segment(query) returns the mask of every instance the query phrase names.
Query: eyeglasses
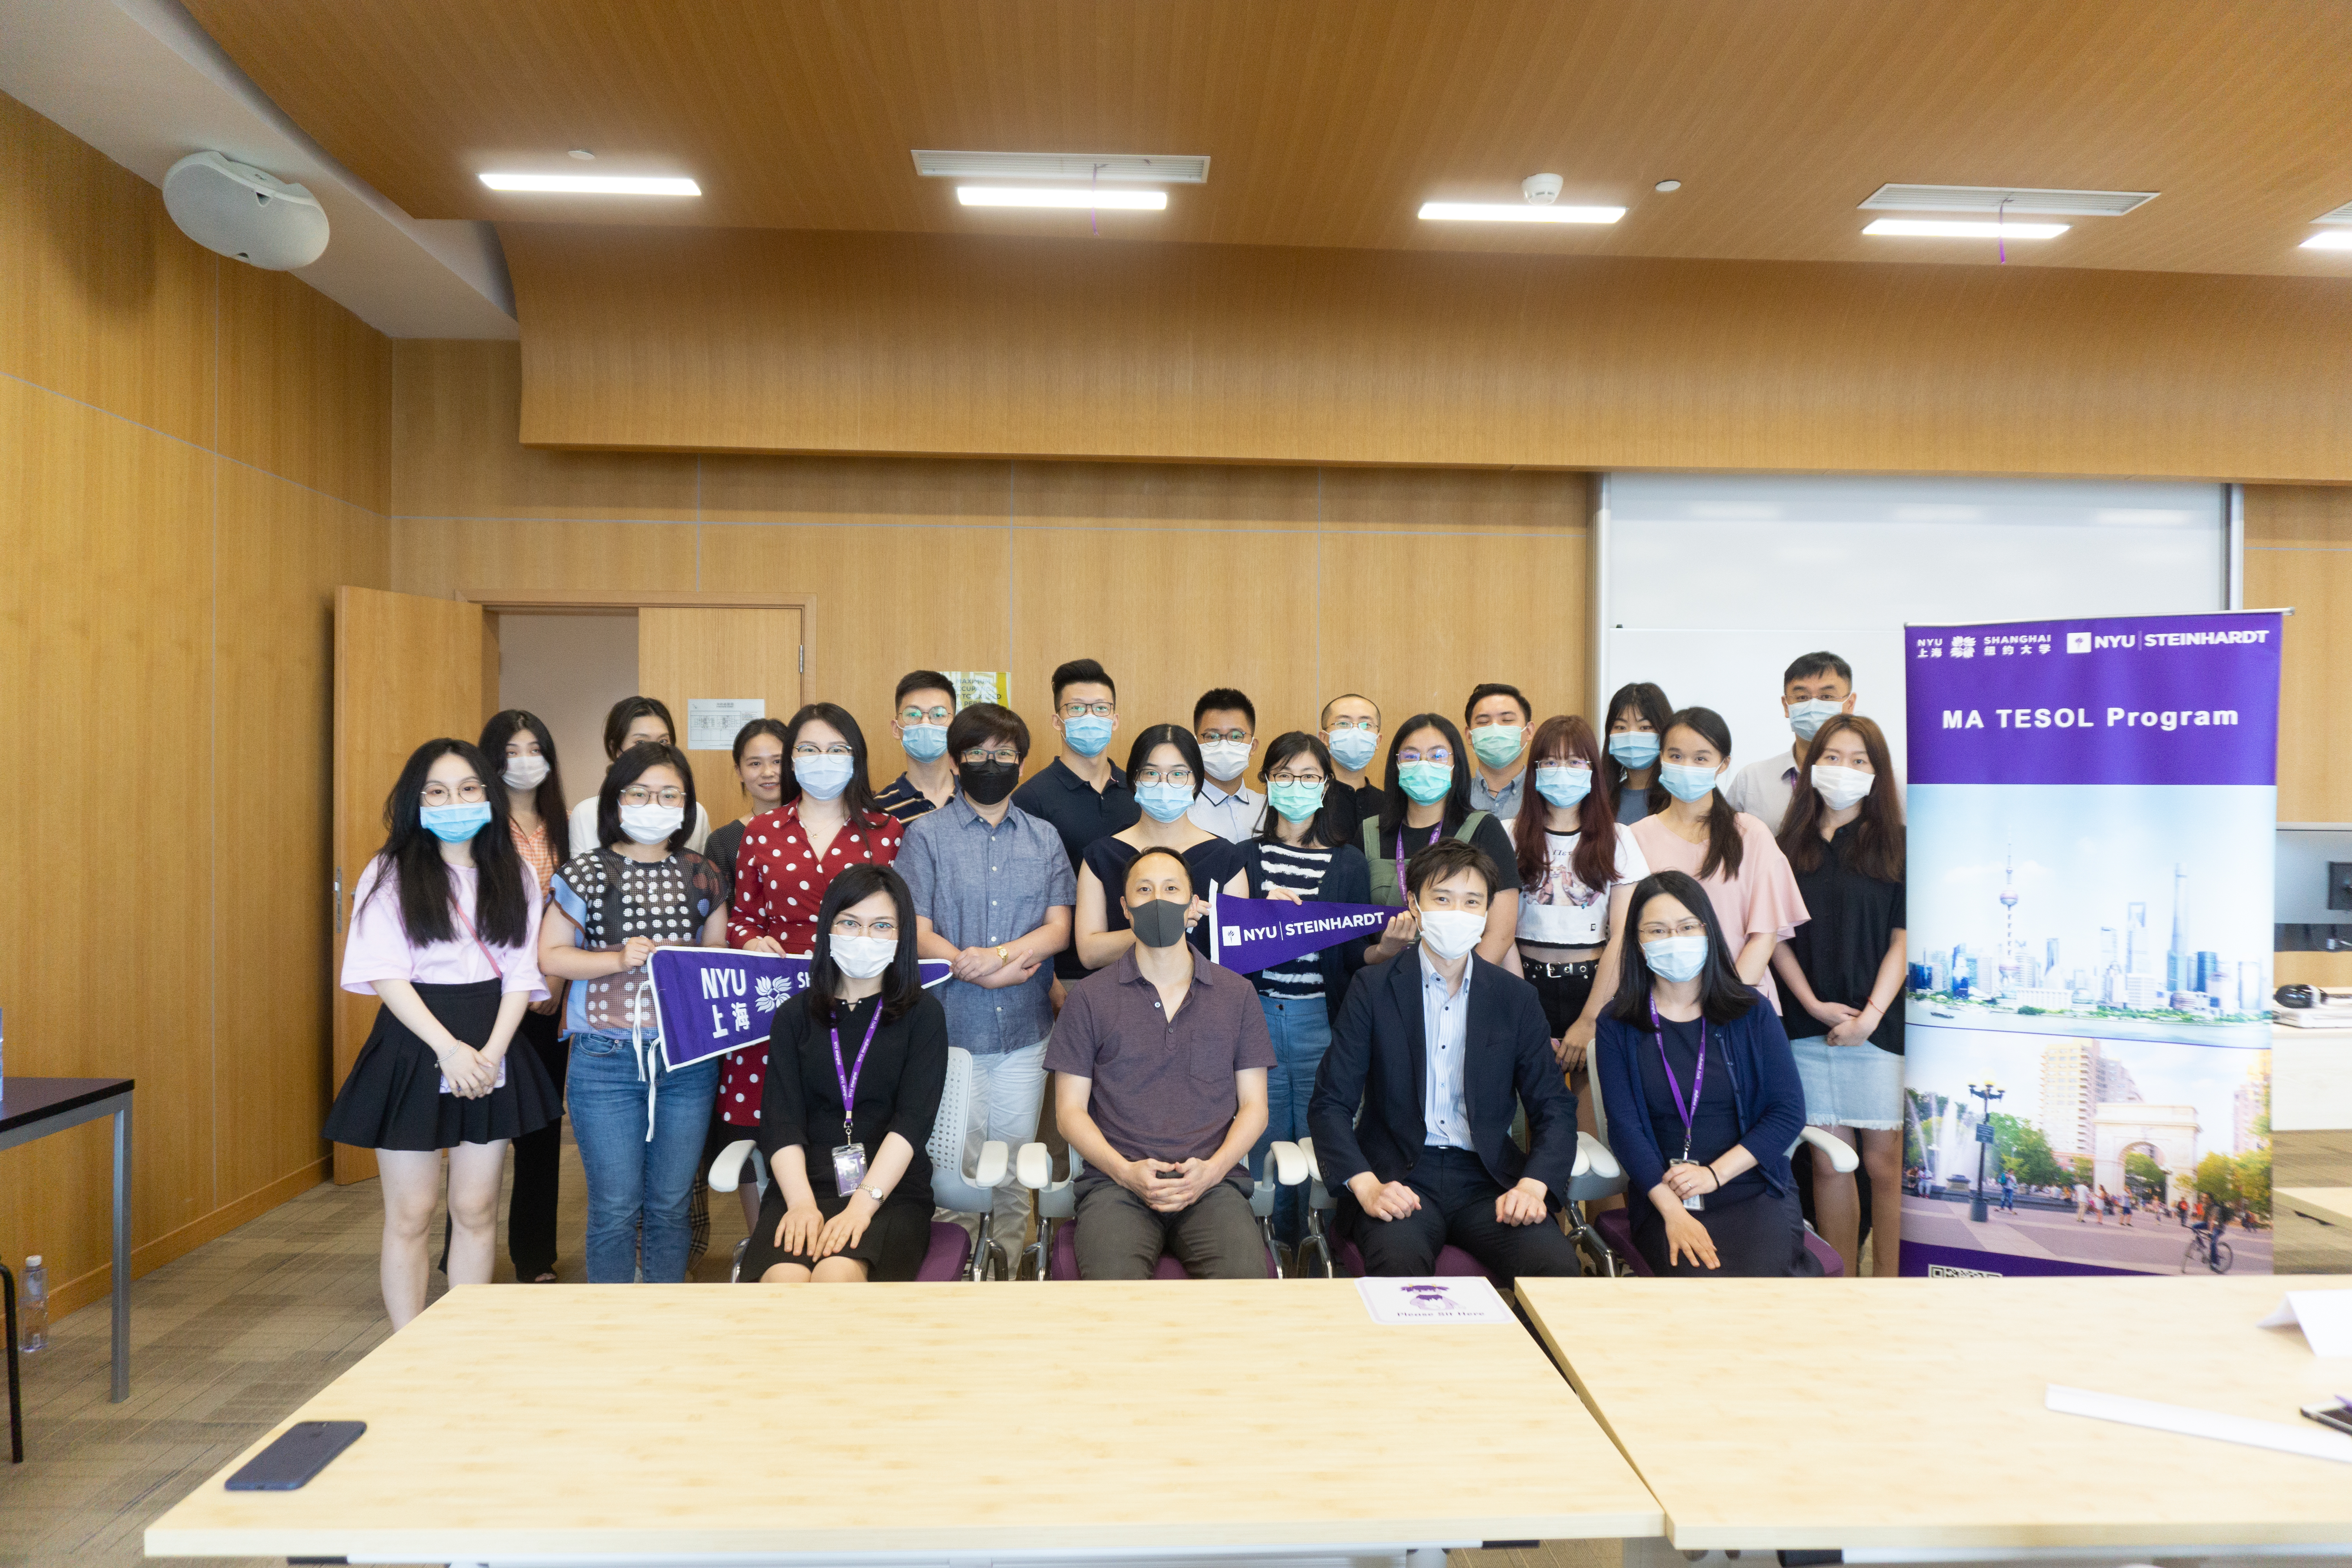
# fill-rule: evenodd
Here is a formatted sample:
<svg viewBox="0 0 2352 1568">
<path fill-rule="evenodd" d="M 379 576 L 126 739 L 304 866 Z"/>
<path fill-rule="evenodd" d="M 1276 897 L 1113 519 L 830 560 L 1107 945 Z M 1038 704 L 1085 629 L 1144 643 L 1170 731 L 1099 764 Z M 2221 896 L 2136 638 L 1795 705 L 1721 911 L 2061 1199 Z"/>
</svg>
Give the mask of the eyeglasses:
<svg viewBox="0 0 2352 1568">
<path fill-rule="evenodd" d="M 686 799 L 684 789 L 674 786 L 662 788 L 657 792 L 640 784 L 625 786 L 619 792 L 619 799 L 624 805 L 641 806 L 656 804 L 666 807 L 682 807 Z"/>
<path fill-rule="evenodd" d="M 427 805 L 446 805 L 453 803 L 476 804 L 487 799 L 486 788 L 478 779 L 467 778 L 453 789 L 438 782 L 429 783 L 422 789 L 422 802 Z"/>
<path fill-rule="evenodd" d="M 861 921 L 856 917 L 845 913 L 836 917 L 830 929 L 832 934 L 837 937 L 854 937 L 862 935 L 895 941 L 899 931 L 894 916 L 878 916 L 869 921 Z"/>
<path fill-rule="evenodd" d="M 1377 731 L 1379 721 L 1370 718 L 1355 719 L 1341 719 L 1333 721 L 1328 727 L 1330 733 L 1343 730 L 1359 729 L 1370 731 Z"/>
<path fill-rule="evenodd" d="M 854 757 L 853 749 L 845 742 L 838 742 L 821 746 L 811 743 L 795 744 L 792 755 L 795 761 L 827 756 L 848 758 Z"/>
<path fill-rule="evenodd" d="M 1245 728 L 1235 727 L 1225 731 L 1208 729 L 1201 730 L 1195 736 L 1200 744 L 1206 745 L 1219 742 L 1247 742 L 1251 738 L 1251 731 Z"/>
<path fill-rule="evenodd" d="M 1268 776 L 1268 783 L 1278 784 L 1321 786 L 1327 783 L 1326 776 L 1319 773 L 1277 772 Z"/>
<path fill-rule="evenodd" d="M 1417 761 L 1424 761 L 1450 766 L 1454 759 L 1449 749 L 1442 746 L 1424 752 L 1410 748 L 1396 752 L 1396 760 L 1401 765 Z"/>
<path fill-rule="evenodd" d="M 1188 787 L 1194 782 L 1189 766 L 1178 766 L 1163 770 L 1155 764 L 1148 764 L 1138 769 L 1134 775 L 1134 782 L 1139 785 L 1162 784 Z"/>
<path fill-rule="evenodd" d="M 1637 928 L 1637 937 L 1643 942 L 1661 941 L 1705 934 L 1705 924 L 1695 918 L 1687 918 L 1682 921 L 1671 926 L 1655 923 L 1644 923 Z"/>
<path fill-rule="evenodd" d="M 908 724 L 928 723 L 945 724 L 952 718 L 952 710 L 943 705 L 927 709 L 911 704 L 900 710 L 898 716 L 902 722 Z"/>
<path fill-rule="evenodd" d="M 973 749 L 962 753 L 961 759 L 964 763 L 976 764 L 992 763 L 998 763 L 1017 764 L 1021 760 L 1019 755 L 1011 746 L 992 749 Z"/>
<path fill-rule="evenodd" d="M 1084 716 L 1112 717 L 1115 711 L 1115 702 L 1110 700 L 1099 700 L 1092 702 L 1068 702 L 1062 705 L 1059 710 L 1064 719 L 1073 719 Z"/>
</svg>

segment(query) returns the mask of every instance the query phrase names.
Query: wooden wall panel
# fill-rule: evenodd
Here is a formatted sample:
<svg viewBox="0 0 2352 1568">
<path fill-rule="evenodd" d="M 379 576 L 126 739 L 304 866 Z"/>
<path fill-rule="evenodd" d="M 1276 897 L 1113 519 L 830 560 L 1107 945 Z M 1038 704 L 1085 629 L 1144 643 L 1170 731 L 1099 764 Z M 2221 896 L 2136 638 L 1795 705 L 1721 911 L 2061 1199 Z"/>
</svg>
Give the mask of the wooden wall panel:
<svg viewBox="0 0 2352 1568">
<path fill-rule="evenodd" d="M 221 269 L 220 449 L 223 455 L 381 515 L 389 507 L 388 421 L 392 371 L 391 342 L 336 303 L 289 275 L 226 264 Z"/>
<path fill-rule="evenodd" d="M 571 520 L 398 518 L 394 524 L 391 586 L 402 592 L 449 597 L 465 589 L 493 587 L 512 590 L 692 590 L 695 586 L 697 535 L 694 525 L 583 521 Z"/>
<path fill-rule="evenodd" d="M 2352 687 L 2352 489 L 2250 487 L 2246 493 L 2244 603 L 2251 607 L 2293 607 L 2283 640 L 2278 813 L 2281 821 L 2352 822 L 2352 764 L 2342 741 L 2343 715 Z"/>
<path fill-rule="evenodd" d="M 500 227 L 525 319 L 521 439 L 533 446 L 1437 467 L 1639 468 L 2169 476 L 2258 481 L 2352 479 L 2352 300 L 2333 280 L 1904 264 L 1748 262 L 1360 251 L 930 236 L 507 225 Z"/>
</svg>

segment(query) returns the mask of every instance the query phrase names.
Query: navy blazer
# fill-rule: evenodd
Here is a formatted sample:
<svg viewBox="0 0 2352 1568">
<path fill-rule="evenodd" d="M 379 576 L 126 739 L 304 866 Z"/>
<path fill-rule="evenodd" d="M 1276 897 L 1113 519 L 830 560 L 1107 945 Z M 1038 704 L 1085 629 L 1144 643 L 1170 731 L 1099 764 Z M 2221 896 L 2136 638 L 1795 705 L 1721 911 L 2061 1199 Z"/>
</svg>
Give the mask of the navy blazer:
<svg viewBox="0 0 2352 1568">
<path fill-rule="evenodd" d="M 1336 847 L 1313 897 L 1321 901 L 1371 905 L 1369 865 L 1360 849 L 1349 844 Z M 1323 977 L 1325 999 L 1331 1021 L 1336 1026 L 1351 981 L 1363 966 L 1364 954 L 1375 937 L 1369 932 L 1314 954 Z M 1263 842 L 1254 838 L 1242 846 L 1247 889 L 1253 898 L 1265 897 Z"/>
<path fill-rule="evenodd" d="M 1742 1145 L 1752 1154 L 1769 1191 L 1783 1194 L 1793 1186 L 1789 1151 L 1805 1125 L 1805 1099 L 1793 1055 L 1779 1015 L 1759 993 L 1748 1012 L 1734 1021 L 1709 1024 L 1710 1059 L 1719 1048 L 1728 1070 Z M 1593 1054 L 1594 1075 L 1608 1119 L 1610 1146 L 1628 1175 L 1628 1194 L 1645 1194 L 1664 1179 L 1665 1159 L 1654 1139 L 1635 1050 L 1654 1047 L 1655 1035 L 1646 1025 L 1629 1025 L 1605 1011 L 1599 1019 Z"/>
<path fill-rule="evenodd" d="M 1425 1148 L 1427 1059 L 1419 947 L 1360 972 L 1350 988 L 1317 1078 L 1307 1118 L 1323 1181 L 1335 1194 L 1357 1173 L 1369 1171 L 1384 1183 L 1401 1179 L 1414 1168 Z M 1552 1053 L 1548 1026 L 1533 985 L 1473 953 L 1463 1084 L 1473 1144 L 1492 1180 L 1506 1189 L 1530 1174 L 1545 1184 L 1548 1204 L 1557 1209 L 1572 1174 L 1577 1152 L 1575 1100 Z M 1517 1107 L 1523 1105 L 1528 1121 L 1528 1148 L 1524 1153 L 1509 1136 Z"/>
</svg>

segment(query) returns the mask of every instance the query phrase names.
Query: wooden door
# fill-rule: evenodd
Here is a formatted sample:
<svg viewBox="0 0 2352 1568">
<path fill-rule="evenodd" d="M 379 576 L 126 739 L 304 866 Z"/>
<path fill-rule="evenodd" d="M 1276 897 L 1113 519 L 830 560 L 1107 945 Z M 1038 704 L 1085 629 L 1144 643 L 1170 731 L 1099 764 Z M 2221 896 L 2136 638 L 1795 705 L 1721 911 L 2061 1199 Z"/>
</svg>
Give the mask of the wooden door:
<svg viewBox="0 0 2352 1568">
<path fill-rule="evenodd" d="M 645 607 L 639 610 L 638 640 L 639 691 L 664 700 L 673 715 L 694 773 L 696 793 L 715 828 L 740 816 L 750 804 L 738 786 L 730 750 L 693 748 L 691 705 L 695 699 L 756 699 L 764 702 L 766 717 L 786 720 L 803 704 L 802 613 L 793 607 Z M 878 743 L 868 734 L 869 750 Z"/>
<path fill-rule="evenodd" d="M 334 1084 L 340 1089 L 372 1026 L 378 1005 L 373 997 L 342 992 L 338 982 L 354 887 L 363 868 L 383 844 L 384 800 L 407 758 L 423 742 L 445 735 L 475 741 L 484 721 L 485 619 L 478 605 L 346 586 L 338 589 L 335 632 L 334 774 L 335 915 L 334 973 Z M 373 1152 L 338 1144 L 334 1150 L 334 1181 L 345 1184 L 375 1175 Z"/>
</svg>

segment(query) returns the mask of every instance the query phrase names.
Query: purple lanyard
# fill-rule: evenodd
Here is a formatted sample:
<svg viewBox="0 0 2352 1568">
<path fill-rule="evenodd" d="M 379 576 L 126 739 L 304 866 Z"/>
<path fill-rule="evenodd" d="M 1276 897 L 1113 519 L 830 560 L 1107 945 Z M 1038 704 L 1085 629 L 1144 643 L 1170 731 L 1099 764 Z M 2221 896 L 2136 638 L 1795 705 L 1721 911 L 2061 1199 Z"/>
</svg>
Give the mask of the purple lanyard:
<svg viewBox="0 0 2352 1568">
<path fill-rule="evenodd" d="M 1406 889 L 1404 841 L 1404 831 L 1402 825 L 1397 838 L 1395 859 L 1397 885 L 1402 899 Z M 1433 826 L 1428 846 L 1433 847 L 1437 844 L 1443 830 L 1442 814 L 1439 822 Z"/>
<path fill-rule="evenodd" d="M 1658 1043 L 1662 1066 L 1669 1080 L 1670 1093 L 1676 1110 L 1685 1125 L 1685 1141 L 1682 1159 L 1686 1162 L 1690 1155 L 1696 1113 L 1699 1104 L 1706 1057 L 1707 1024 L 1702 1014 L 1701 1035 L 1688 1108 L 1685 1109 L 1678 1080 L 1665 1052 L 1662 1024 L 1653 997 L 1648 1006 Z"/>
<path fill-rule="evenodd" d="M 883 1007 L 879 995 L 875 998 L 875 1009 L 855 1063 L 845 1071 L 840 1040 L 837 1026 L 829 1026 L 834 1059 L 845 1110 L 845 1143 L 854 1142 L 853 1114 L 855 1088 L 868 1049 L 872 1044 Z"/>
</svg>

